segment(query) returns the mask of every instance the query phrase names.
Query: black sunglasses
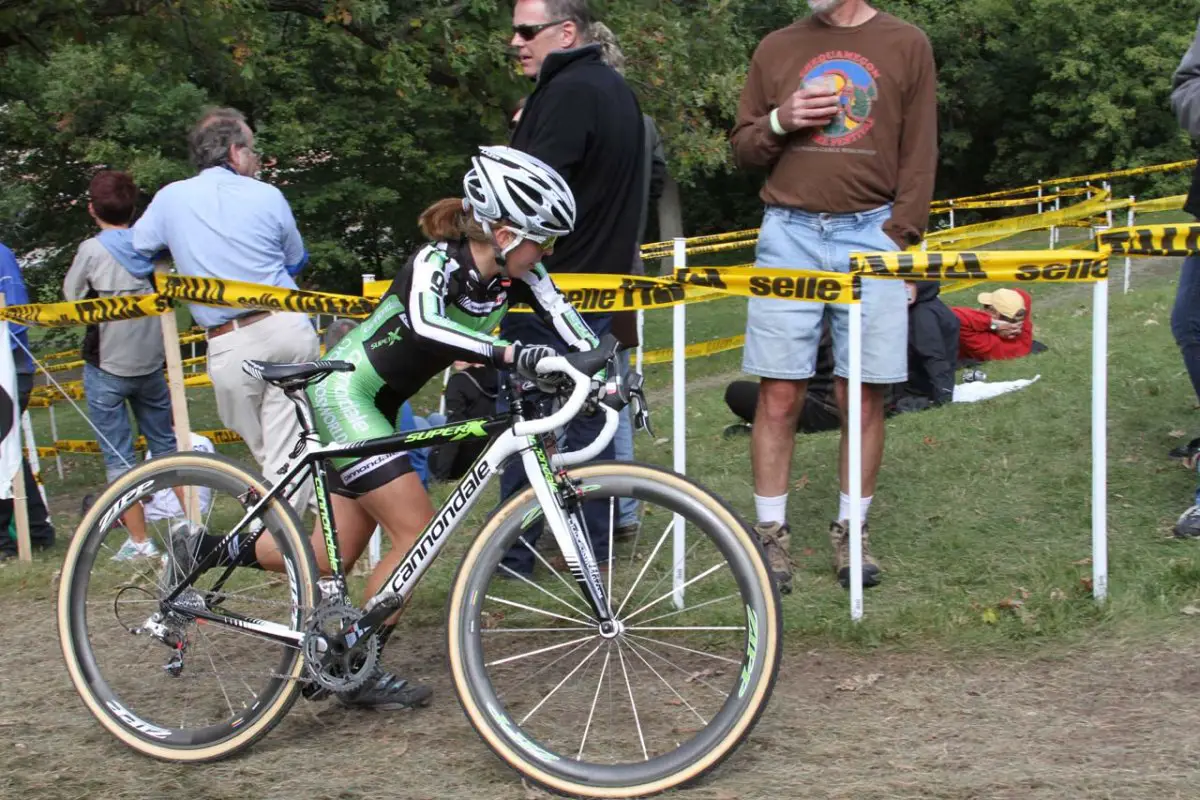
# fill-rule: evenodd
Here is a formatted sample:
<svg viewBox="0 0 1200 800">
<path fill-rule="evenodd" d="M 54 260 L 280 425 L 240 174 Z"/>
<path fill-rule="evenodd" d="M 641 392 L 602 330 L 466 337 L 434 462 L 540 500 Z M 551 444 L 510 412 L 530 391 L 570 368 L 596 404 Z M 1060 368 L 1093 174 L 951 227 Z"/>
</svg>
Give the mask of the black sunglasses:
<svg viewBox="0 0 1200 800">
<path fill-rule="evenodd" d="M 514 25 L 513 30 L 514 34 L 527 42 L 531 41 L 537 37 L 542 31 L 550 27 L 569 21 L 567 18 L 539 24 L 530 24 Z"/>
</svg>

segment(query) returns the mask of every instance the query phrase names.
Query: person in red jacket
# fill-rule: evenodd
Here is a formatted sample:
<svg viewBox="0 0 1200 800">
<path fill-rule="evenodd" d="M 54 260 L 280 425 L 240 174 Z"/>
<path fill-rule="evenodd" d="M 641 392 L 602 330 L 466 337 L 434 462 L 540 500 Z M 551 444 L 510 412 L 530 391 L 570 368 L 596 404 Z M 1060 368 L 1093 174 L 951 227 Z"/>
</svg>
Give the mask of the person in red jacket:
<svg viewBox="0 0 1200 800">
<path fill-rule="evenodd" d="M 981 361 L 1012 359 L 1029 355 L 1034 346 L 1030 295 L 1023 290 L 1003 288 L 977 296 L 982 309 L 955 307 L 951 309 L 960 322 L 959 359 Z"/>
</svg>

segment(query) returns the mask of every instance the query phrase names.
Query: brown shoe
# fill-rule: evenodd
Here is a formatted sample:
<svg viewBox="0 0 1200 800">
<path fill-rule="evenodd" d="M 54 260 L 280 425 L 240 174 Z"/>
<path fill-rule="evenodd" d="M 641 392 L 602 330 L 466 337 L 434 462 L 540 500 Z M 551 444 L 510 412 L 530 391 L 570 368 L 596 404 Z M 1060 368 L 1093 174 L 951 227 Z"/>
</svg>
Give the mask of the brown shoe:
<svg viewBox="0 0 1200 800">
<path fill-rule="evenodd" d="M 792 561 L 790 555 L 790 532 L 787 523 L 771 522 L 773 523 L 759 523 L 754 527 L 755 534 L 763 548 L 770 572 L 777 584 L 781 593 L 790 594 L 792 587 Z"/>
<path fill-rule="evenodd" d="M 850 580 L 849 527 L 848 521 L 831 523 L 829 534 L 831 546 L 834 552 L 834 569 L 840 584 L 848 589 Z M 864 587 L 872 587 L 878 585 L 881 579 L 881 571 L 879 565 L 870 554 L 868 525 L 864 522 L 861 530 L 862 546 L 862 582 Z"/>
</svg>

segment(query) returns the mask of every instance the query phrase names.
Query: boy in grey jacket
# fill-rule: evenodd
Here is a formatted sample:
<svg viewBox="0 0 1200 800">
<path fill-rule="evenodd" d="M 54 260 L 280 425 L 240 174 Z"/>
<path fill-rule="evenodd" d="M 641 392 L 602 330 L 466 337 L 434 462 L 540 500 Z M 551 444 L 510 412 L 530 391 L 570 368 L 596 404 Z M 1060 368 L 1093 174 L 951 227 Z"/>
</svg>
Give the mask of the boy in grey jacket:
<svg viewBox="0 0 1200 800">
<path fill-rule="evenodd" d="M 156 317 L 89 324 L 82 346 L 85 396 L 91 420 L 98 432 L 109 483 L 136 464 L 129 410 L 133 412 L 140 433 L 146 438 L 151 455 L 157 456 L 176 451 L 169 392 L 163 372 L 164 348 L 160 320 Z M 67 300 L 74 300 L 154 293 L 149 280 L 133 276 L 112 257 L 98 235 L 82 243 L 64 280 L 63 292 Z M 90 183 L 88 211 L 102 231 L 127 231 L 133 218 L 138 190 L 127 172 L 99 171 Z M 121 519 L 131 535 L 111 558 L 120 561 L 159 555 L 154 542 L 147 538 L 144 511 L 140 504 L 134 504 Z"/>
</svg>

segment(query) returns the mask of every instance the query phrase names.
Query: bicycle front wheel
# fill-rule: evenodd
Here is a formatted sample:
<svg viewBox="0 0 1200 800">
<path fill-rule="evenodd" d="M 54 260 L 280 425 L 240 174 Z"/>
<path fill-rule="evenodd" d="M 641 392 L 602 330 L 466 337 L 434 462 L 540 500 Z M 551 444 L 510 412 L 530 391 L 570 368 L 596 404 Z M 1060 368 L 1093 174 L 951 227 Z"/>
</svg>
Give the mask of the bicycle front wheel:
<svg viewBox="0 0 1200 800">
<path fill-rule="evenodd" d="M 568 473 L 588 500 L 605 503 L 607 528 L 591 539 L 611 541 L 610 556 L 600 561 L 616 628 L 603 633 L 570 572 L 555 560 L 552 534 L 542 533 L 544 553 L 529 540 L 540 523 L 540 508 L 530 489 L 510 500 L 489 520 L 466 554 L 451 591 L 448 631 L 452 679 L 469 721 L 495 753 L 529 779 L 553 791 L 577 796 L 625 798 L 657 793 L 696 780 L 730 755 L 748 734 L 770 697 L 781 653 L 779 596 L 748 526 L 719 499 L 681 475 L 645 465 L 606 463 L 579 468 Z M 534 575 L 513 572 L 500 562 L 513 546 L 534 553 Z M 622 506 L 623 499 L 639 502 L 637 533 L 620 537 Z"/>
<path fill-rule="evenodd" d="M 148 756 L 178 762 L 209 761 L 227 757 L 252 744 L 282 719 L 298 696 L 305 666 L 298 639 L 270 639 L 254 631 L 269 626 L 287 633 L 300 632 L 315 600 L 317 571 L 309 544 L 290 505 L 274 499 L 250 525 L 266 525 L 261 536 L 275 543 L 286 568 L 283 574 L 238 567 L 221 582 L 225 569 L 208 569 L 169 606 L 164 601 L 187 574 L 165 557 L 190 523 L 214 535 L 226 535 L 268 491 L 265 483 L 229 459 L 212 455 L 184 453 L 154 459 L 124 474 L 103 493 L 80 524 L 63 563 L 58 603 L 59 636 L 70 677 L 90 713 L 121 742 Z M 144 503 L 148 544 L 135 551 L 121 518 L 137 503 Z M 200 518 L 187 521 L 174 490 L 196 493 Z"/>
</svg>

